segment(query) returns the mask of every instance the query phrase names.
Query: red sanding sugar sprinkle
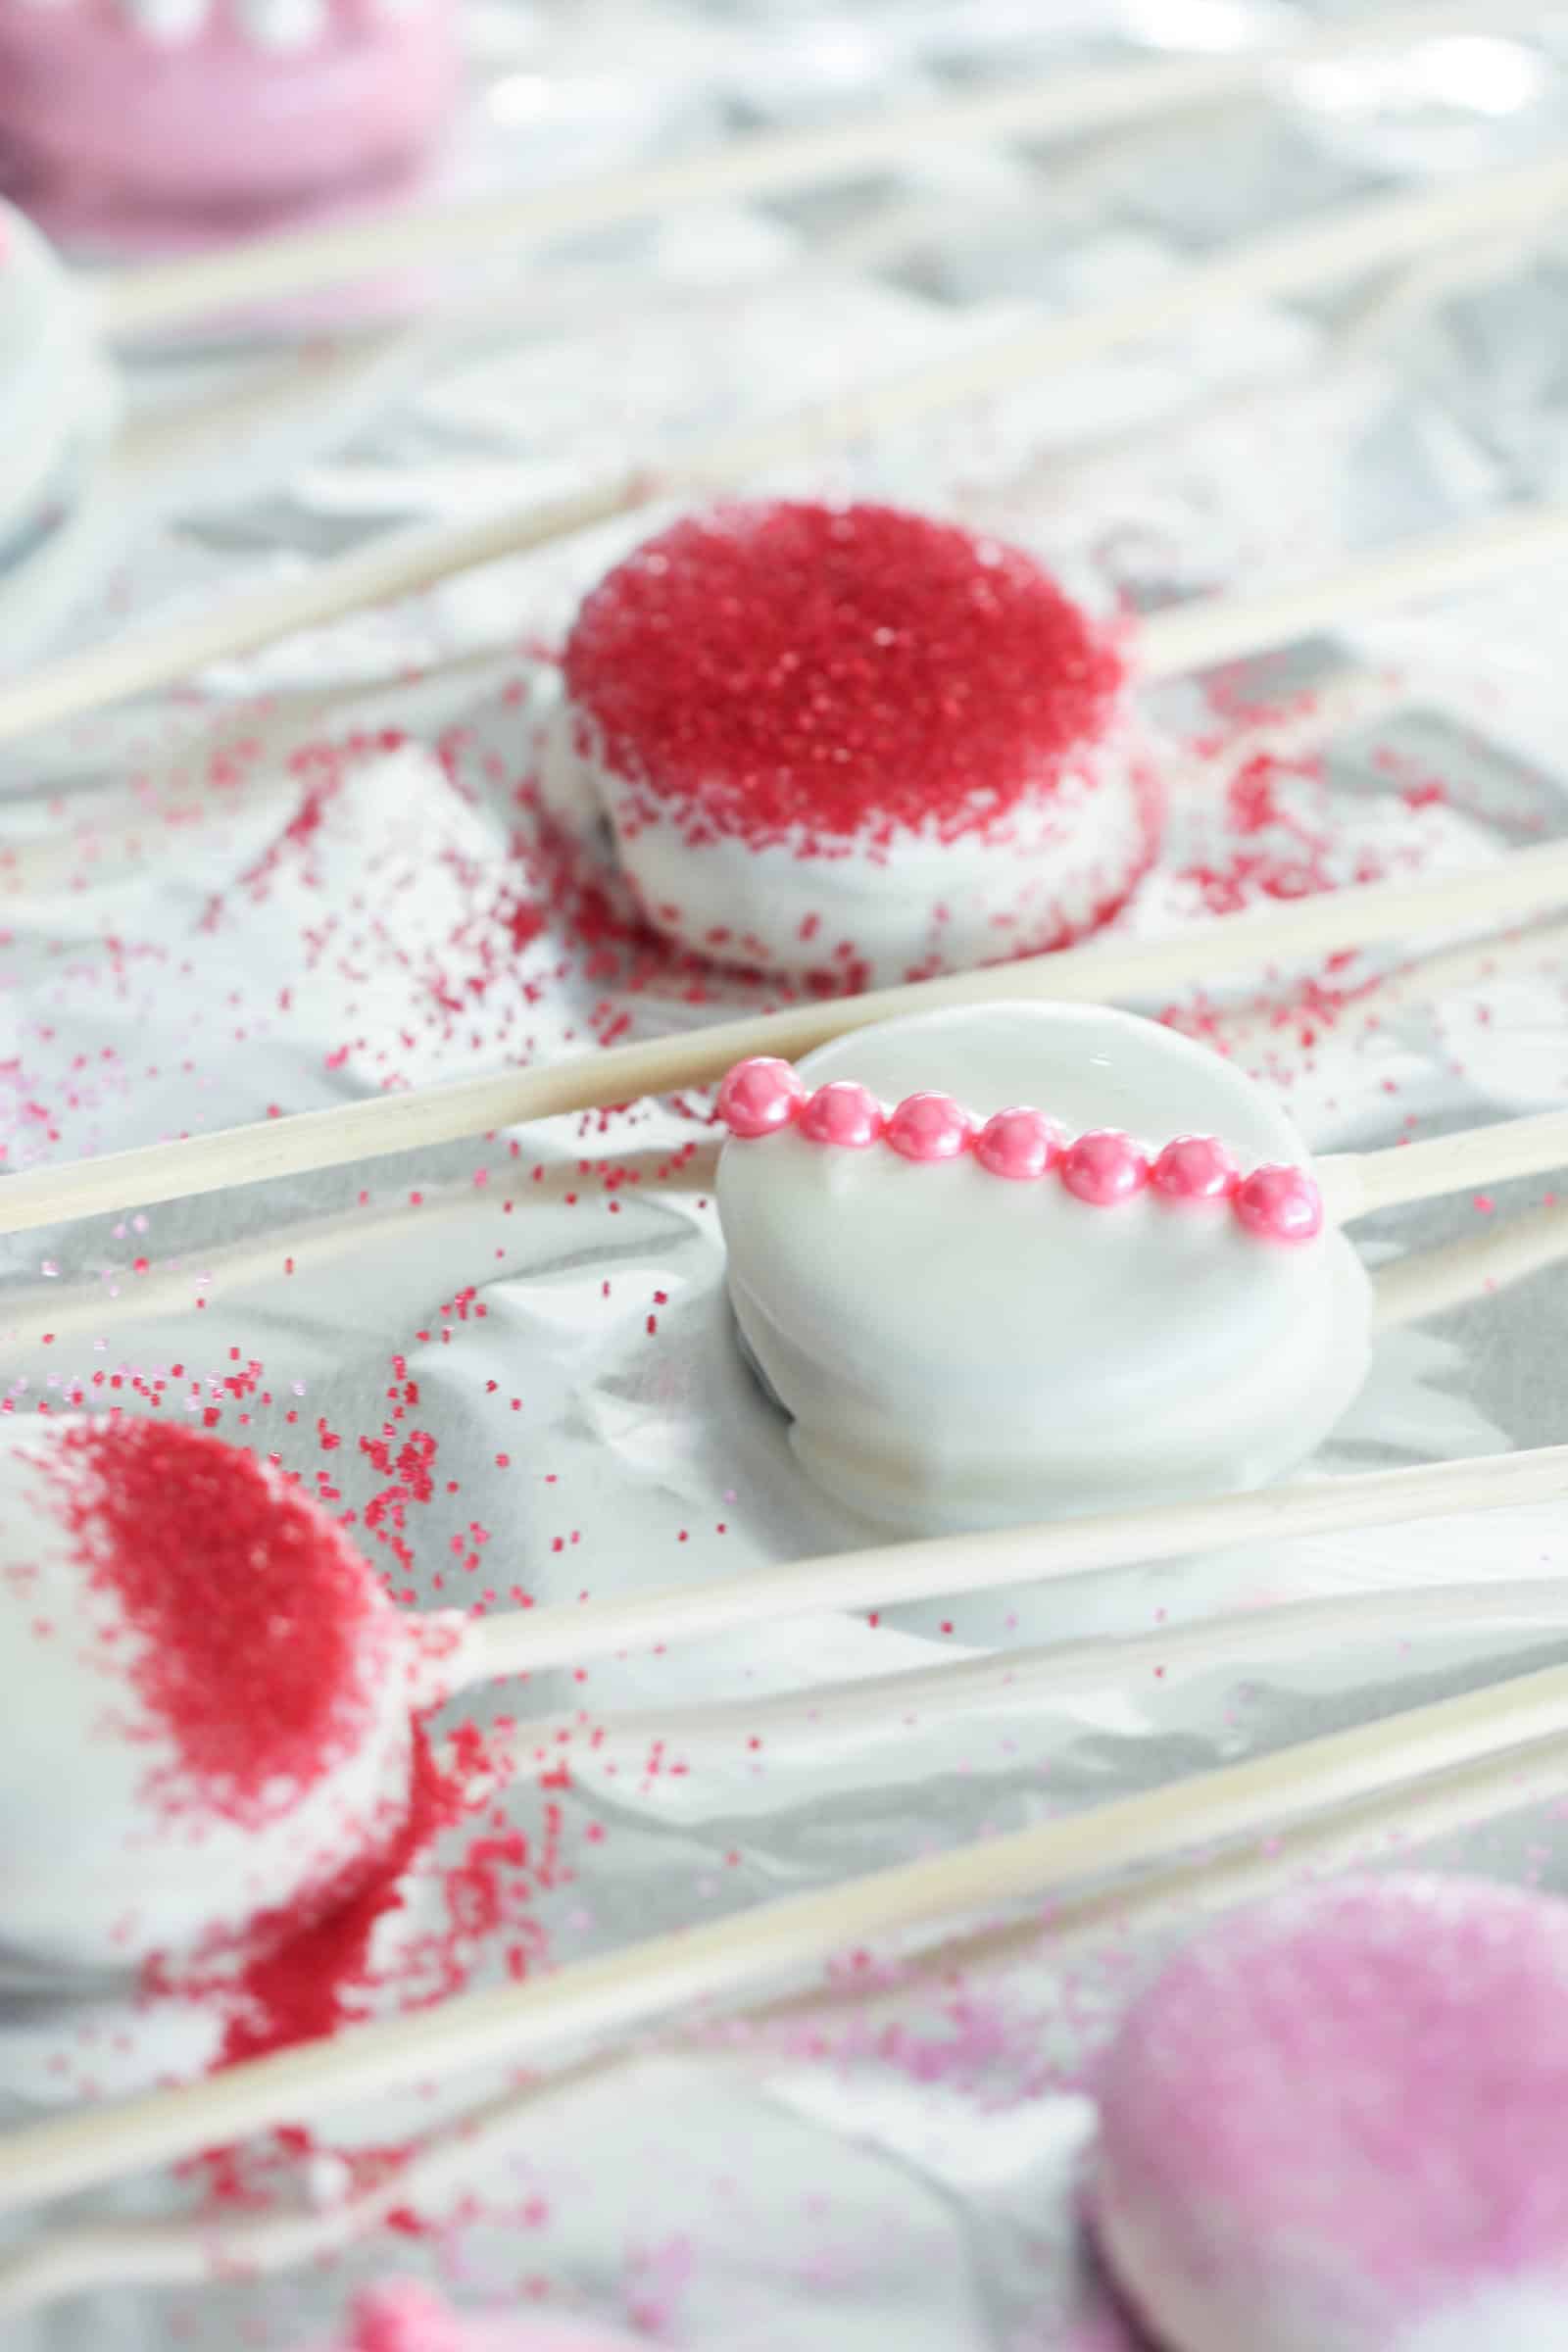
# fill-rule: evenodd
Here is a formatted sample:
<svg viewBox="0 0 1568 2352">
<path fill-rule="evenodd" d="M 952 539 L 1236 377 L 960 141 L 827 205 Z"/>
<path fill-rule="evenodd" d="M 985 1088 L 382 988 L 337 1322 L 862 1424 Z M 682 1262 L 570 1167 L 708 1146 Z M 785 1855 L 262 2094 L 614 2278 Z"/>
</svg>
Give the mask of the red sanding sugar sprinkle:
<svg viewBox="0 0 1568 2352">
<path fill-rule="evenodd" d="M 60 1490 L 64 1516 L 96 1591 L 113 1592 L 122 1621 L 141 1639 L 125 1668 L 146 1712 L 173 1739 L 185 1783 L 199 1786 L 204 1803 L 233 1818 L 253 1820 L 289 1801 L 341 1758 L 369 1713 L 365 1630 L 380 1599 L 368 1570 L 339 1531 L 302 1495 L 241 1449 L 182 1427 L 116 1420 L 81 1424 L 61 1433 Z"/>
<path fill-rule="evenodd" d="M 716 832 L 758 845 L 933 827 L 944 839 L 991 822 L 1059 778 L 1072 755 L 1102 736 L 1126 672 L 1116 645 L 1022 552 L 886 506 L 734 505 L 677 523 L 616 566 L 583 604 L 567 644 L 564 671 L 572 702 L 612 773 L 681 812 L 697 839 Z"/>
</svg>

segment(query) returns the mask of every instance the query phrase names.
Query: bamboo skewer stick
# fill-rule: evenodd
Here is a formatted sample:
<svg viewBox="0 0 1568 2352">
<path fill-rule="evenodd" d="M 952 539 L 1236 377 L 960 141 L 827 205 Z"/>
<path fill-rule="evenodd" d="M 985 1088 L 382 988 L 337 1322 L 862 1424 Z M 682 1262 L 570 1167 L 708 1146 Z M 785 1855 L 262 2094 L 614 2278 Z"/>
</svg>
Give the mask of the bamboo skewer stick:
<svg viewBox="0 0 1568 2352">
<path fill-rule="evenodd" d="M 1364 50 L 1473 31 L 1475 10 L 1463 0 L 1422 0 L 1422 5 L 1376 8 L 1359 18 L 1233 54 L 1075 68 L 1058 64 L 1036 76 L 816 126 L 756 134 L 688 156 L 632 166 L 598 177 L 434 210 L 396 213 L 368 221 L 285 233 L 212 255 L 144 267 L 107 278 L 93 289 L 99 329 L 114 339 L 146 335 L 277 299 L 295 299 L 385 269 L 402 272 L 579 234 L 684 205 L 763 196 L 918 157 L 930 144 L 1078 134 L 1221 101 L 1244 93 L 1276 73 L 1346 60 Z M 1489 25 L 1535 17 L 1540 0 L 1494 0 Z"/>
<path fill-rule="evenodd" d="M 466 2071 L 558 2061 L 571 2046 L 630 2034 L 704 2004 L 741 1999 L 762 1984 L 820 1970 L 842 1951 L 1169 1860 L 1193 1848 L 1272 1831 L 1304 1813 L 1363 1800 L 1412 1779 L 1470 1765 L 1568 1731 L 1568 1666 L 1538 1671 L 1028 1829 L 656 1938 L 528 1984 L 462 1995 L 421 2016 L 351 2028 L 334 2039 L 248 2062 L 193 2084 L 25 2126 L 0 2139 L 0 2211 L 86 2189 L 197 2149 L 315 2116 L 331 2104 L 396 2093 L 423 2080 L 449 2080 Z"/>
<path fill-rule="evenodd" d="M 1335 1048 L 1387 1028 L 1410 1010 L 1426 1009 L 1463 992 L 1483 996 L 1522 979 L 1544 980 L 1549 976 L 1558 988 L 1568 987 L 1568 923 L 1557 922 L 1477 940 L 1417 958 L 1352 989 L 1337 1010 L 1325 1040 Z M 1315 1035 L 1310 1046 L 1298 1038 L 1299 1017 L 1288 995 L 1282 1004 L 1267 999 L 1219 1013 L 1205 1033 L 1225 1056 L 1255 1072 L 1273 1073 L 1281 1062 L 1311 1058 L 1320 1041 Z"/>
<path fill-rule="evenodd" d="M 1347 621 L 1369 619 L 1426 599 L 1470 592 L 1531 564 L 1560 556 L 1568 546 L 1568 502 L 1511 509 L 1373 553 L 1352 557 L 1328 573 L 1260 594 L 1197 600 L 1152 618 L 1143 629 L 1141 675 L 1155 682 L 1254 655 Z"/>
<path fill-rule="evenodd" d="M 431 2135 L 388 2180 L 320 2213 L 261 2215 L 214 2226 L 208 2221 L 76 2223 L 49 2227 L 0 2264 L 0 2315 L 36 2309 L 54 2300 L 119 2284 L 199 2284 L 216 2277 L 270 2276 L 318 2260 L 367 2236 L 402 2206 L 427 2209 L 438 2197 L 462 2190 L 485 2157 L 514 2139 L 537 2111 L 615 2064 L 610 2054 L 495 2100 L 450 2130 Z M 1504 1750 L 1466 1766 L 1378 1791 L 1359 1802 L 1287 1825 L 1258 1847 L 1182 1861 L 1142 1874 L 1128 1886 L 1053 1903 L 1048 1929 L 1053 1955 L 1203 1912 L 1204 1916 L 1261 1898 L 1306 1875 L 1351 1870 L 1439 1838 L 1462 1835 L 1508 1813 L 1559 1799 L 1568 1777 L 1568 1739 Z M 895 1995 L 936 1967 L 948 1981 L 955 1970 L 995 1969 L 1040 1949 L 1043 1927 L 1032 1921 L 944 1941 L 901 1970 Z M 769 2028 L 868 2006 L 865 1986 L 811 1999 L 793 1998 L 751 2012 L 746 2038 L 722 2045 L 728 2063 L 775 2064 Z M 701 2027 L 676 2040 L 702 2045 Z"/>
<path fill-rule="evenodd" d="M 736 1578 L 662 1588 L 606 1601 L 509 1611 L 466 1622 L 461 1646 L 438 1670 L 441 1696 L 480 1682 L 755 1628 L 818 1610 L 859 1610 L 975 1590 L 996 1591 L 1250 1544 L 1310 1537 L 1568 1496 L 1568 1445 L 1279 1487 L 1035 1526 L 920 1540 L 751 1570 Z"/>
<path fill-rule="evenodd" d="M 1568 158 L 1553 158 L 1441 186 L 1372 198 L 1268 235 L 1095 309 L 1041 322 L 1006 340 L 923 363 L 911 370 L 680 453 L 656 470 L 637 469 L 560 501 L 465 523 L 391 533 L 295 579 L 241 594 L 226 604 L 45 665 L 7 687 L 0 701 L 0 742 L 183 678 L 216 662 L 434 585 L 446 577 L 572 534 L 664 495 L 703 496 L 743 482 L 758 470 L 980 397 L 1053 367 L 1072 365 L 1250 300 L 1292 296 L 1326 282 L 1398 263 L 1448 237 L 1529 220 L 1568 204 Z"/>
<path fill-rule="evenodd" d="M 720 1751 L 752 1737 L 762 1737 L 774 1766 L 795 1747 L 814 1757 L 827 1742 L 879 1735 L 898 1741 L 913 1724 L 926 1731 L 991 1708 L 1024 1706 L 1102 1689 L 1147 1690 L 1155 1671 L 1167 1687 L 1187 1677 L 1236 1666 L 1254 1676 L 1271 1663 L 1298 1659 L 1313 1649 L 1366 1641 L 1507 1634 L 1535 1637 L 1568 1631 L 1568 1587 L 1558 1575 L 1516 1580 L 1426 1586 L 1401 1585 L 1238 1610 L 1157 1630 L 986 1651 L 975 1656 L 794 1690 L 764 1698 L 683 1701 L 596 1717 L 593 1751 L 573 1768 L 589 1775 L 629 1755 L 644 1757 L 655 1740 L 689 1761 L 702 1750 Z M 517 1757 L 551 1751 L 579 1718 L 558 1714 L 518 1722 L 510 1744 Z"/>
<path fill-rule="evenodd" d="M 1493 1124 L 1367 1153 L 1330 1155 L 1315 1164 L 1328 1214 L 1343 1223 L 1391 1206 L 1404 1205 L 1469 1189 L 1534 1176 L 1568 1164 L 1568 1112 L 1549 1112 Z"/>
<path fill-rule="evenodd" d="M 318 2260 L 367 2236 L 402 2206 L 426 2210 L 440 2197 L 463 2189 L 484 2157 L 514 2139 L 536 2112 L 616 2063 L 610 2054 L 490 2102 L 451 2130 L 431 2135 L 387 2181 L 319 2213 L 247 2216 L 215 2228 L 210 2221 L 85 2222 L 46 2228 L 0 2264 L 0 2315 L 32 2310 L 59 2299 L 116 2285 L 199 2284 L 214 2278 L 270 2276 Z M 1354 1869 L 1431 1840 L 1464 1834 L 1506 1814 L 1559 1798 L 1568 1780 L 1568 1740 L 1555 1739 L 1505 1751 L 1413 1785 L 1399 1784 L 1352 1804 L 1286 1826 L 1259 1847 L 1183 1861 L 1142 1874 L 1128 1886 L 1054 1903 L 1049 1924 L 1053 1955 L 1140 1931 L 1257 1900 L 1306 1875 Z M 894 1996 L 931 1972 L 993 1970 L 1038 1951 L 1043 1928 L 1032 1921 L 944 1941 L 901 1970 Z M 745 2038 L 721 2045 L 728 2064 L 776 2064 L 769 2029 L 808 2018 L 820 2025 L 845 2008 L 860 2011 L 887 1991 L 880 1974 L 873 1994 L 861 1984 L 814 1998 L 792 1998 L 750 2012 Z M 676 2040 L 702 2046 L 701 2027 Z"/>
<path fill-rule="evenodd" d="M 785 1997 L 748 2011 L 747 2030 L 762 2035 L 773 2018 L 789 2024 L 808 2017 L 818 2030 L 840 2011 L 872 2012 L 923 1984 L 950 1987 L 956 1971 L 967 1975 L 1026 1965 L 1033 1971 L 1113 1942 L 1123 1948 L 1129 1936 L 1192 1930 L 1195 1922 L 1298 1886 L 1305 1880 L 1404 1856 L 1415 1844 L 1460 1835 L 1531 1806 L 1560 1801 L 1568 1777 L 1568 1740 L 1558 1737 L 1499 1750 L 1468 1766 L 1384 1787 L 1355 1801 L 1306 1816 L 1220 1852 L 1192 1854 L 1085 1894 L 1053 1899 L 1045 1915 L 951 1935 L 911 1954 L 896 1971 L 879 1970 L 869 1981 L 841 1975 L 828 1990 Z"/>
<path fill-rule="evenodd" d="M 1568 900 L 1568 844 L 1550 844 L 1513 854 L 1491 867 L 1416 883 L 1378 883 L 1215 921 L 1170 939 L 1126 945 L 1102 943 L 845 999 L 796 1005 L 668 1038 L 599 1052 L 536 1070 L 509 1071 L 32 1170 L 0 1180 L 0 1233 L 32 1230 L 74 1217 L 128 1209 L 458 1141 L 512 1126 L 711 1084 L 738 1060 L 760 1053 L 795 1058 L 855 1028 L 939 1006 L 1003 999 L 1088 1003 L 1157 998 L 1194 980 L 1373 944 L 1432 929 L 1539 911 Z"/>
<path fill-rule="evenodd" d="M 1568 1202 L 1558 1201 L 1539 1209 L 1521 1212 L 1497 1221 L 1495 1229 L 1419 1251 L 1378 1269 L 1374 1277 L 1374 1327 L 1378 1330 L 1396 1328 L 1486 1296 L 1561 1262 L 1568 1253 Z"/>
</svg>

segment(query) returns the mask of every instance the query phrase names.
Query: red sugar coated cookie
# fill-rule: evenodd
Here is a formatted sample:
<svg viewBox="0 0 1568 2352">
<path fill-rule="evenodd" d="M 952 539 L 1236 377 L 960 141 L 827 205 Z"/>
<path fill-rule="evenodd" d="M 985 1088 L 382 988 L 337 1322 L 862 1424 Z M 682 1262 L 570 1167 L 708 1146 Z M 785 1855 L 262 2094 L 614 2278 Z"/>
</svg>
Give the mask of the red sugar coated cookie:
<svg viewBox="0 0 1568 2352">
<path fill-rule="evenodd" d="M 933 824 L 945 837 L 997 819 L 1073 749 L 1102 732 L 1125 679 L 1114 646 L 1025 553 L 887 506 L 735 505 L 677 524 L 621 563 L 585 601 L 567 643 L 564 677 L 575 708 L 594 722 L 608 766 L 705 823 L 760 846 L 788 839 L 796 828 L 840 840 Z"/>
<path fill-rule="evenodd" d="M 1147 741 L 1128 712 L 1128 671 L 1114 631 L 1089 617 L 1028 554 L 943 522 L 883 506 L 777 502 L 729 506 L 677 523 L 623 560 L 584 601 L 564 651 L 565 710 L 541 780 L 546 803 L 579 832 L 607 819 L 617 858 L 651 924 L 697 955 L 853 987 L 1060 945 L 1101 921 L 1123 901 L 1152 856 L 1159 805 Z"/>
<path fill-rule="evenodd" d="M 55 1416 L 8 1424 L 0 1447 L 0 1652 L 10 1730 L 0 1756 L 0 1905 L 7 1952 L 26 1969 L 163 1971 L 246 1945 L 265 1919 L 273 1941 L 345 1886 L 400 1836 L 410 1816 L 416 1645 L 370 1569 L 331 1519 L 272 1465 L 209 1436 L 145 1418 Z"/>
<path fill-rule="evenodd" d="M 357 1738 L 373 1703 L 365 1676 L 364 1634 L 381 1599 L 363 1559 L 318 1507 L 246 1452 L 189 1429 L 145 1421 L 86 1421 L 63 1429 L 55 1470 L 60 1508 L 97 1591 L 113 1595 L 125 1628 L 140 1638 L 128 1654 L 128 1678 L 145 1708 L 172 1734 L 184 1784 L 201 1786 L 204 1801 L 242 1818 L 275 1803 L 280 1784 L 297 1789 L 313 1781 Z"/>
</svg>

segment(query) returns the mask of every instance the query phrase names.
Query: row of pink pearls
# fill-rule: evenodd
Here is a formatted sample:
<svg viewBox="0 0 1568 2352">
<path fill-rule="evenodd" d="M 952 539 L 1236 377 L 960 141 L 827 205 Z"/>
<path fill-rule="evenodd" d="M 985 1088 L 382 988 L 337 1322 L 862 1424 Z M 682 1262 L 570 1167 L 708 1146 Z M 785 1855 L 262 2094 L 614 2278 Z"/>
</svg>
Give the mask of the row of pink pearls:
<svg viewBox="0 0 1568 2352">
<path fill-rule="evenodd" d="M 1003 1109 L 981 1123 L 953 1098 L 939 1092 L 914 1093 L 890 1111 L 856 1081 L 833 1081 L 809 1093 L 791 1064 L 778 1058 L 756 1056 L 733 1067 L 719 1088 L 718 1115 L 738 1139 L 757 1139 L 792 1126 L 812 1143 L 856 1150 L 883 1143 L 912 1162 L 946 1161 L 969 1152 L 992 1174 L 1009 1181 L 1034 1181 L 1054 1170 L 1073 1197 L 1096 1206 L 1115 1205 L 1149 1188 L 1175 1202 L 1228 1201 L 1243 1228 L 1261 1238 L 1288 1243 L 1309 1242 L 1323 1229 L 1320 1191 L 1306 1171 L 1293 1165 L 1268 1165 L 1244 1176 L 1221 1142 L 1206 1136 L 1180 1136 L 1152 1158 L 1130 1136 L 1112 1129 L 1091 1132 L 1070 1141 L 1045 1113 L 1026 1105 Z"/>
</svg>

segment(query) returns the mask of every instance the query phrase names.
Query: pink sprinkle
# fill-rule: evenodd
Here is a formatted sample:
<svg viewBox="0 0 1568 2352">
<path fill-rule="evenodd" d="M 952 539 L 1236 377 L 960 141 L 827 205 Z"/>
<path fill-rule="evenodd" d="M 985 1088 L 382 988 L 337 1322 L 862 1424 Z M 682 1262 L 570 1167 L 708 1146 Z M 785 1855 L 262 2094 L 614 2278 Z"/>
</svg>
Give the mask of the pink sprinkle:
<svg viewBox="0 0 1568 2352">
<path fill-rule="evenodd" d="M 819 1088 L 811 1095 L 800 1116 L 800 1132 L 812 1142 L 855 1149 L 865 1149 L 879 1141 L 885 1125 L 881 1104 L 862 1086 L 851 1081 L 834 1081 Z"/>
<path fill-rule="evenodd" d="M 1062 1139 L 1054 1123 L 1044 1113 L 1025 1105 L 999 1110 L 985 1123 L 976 1141 L 976 1156 L 989 1172 L 1011 1181 L 1026 1181 L 1040 1178 L 1054 1166 L 1062 1153 Z"/>
<path fill-rule="evenodd" d="M 1154 1189 L 1167 1199 L 1185 1200 L 1213 1200 L 1228 1197 L 1236 1189 L 1239 1179 L 1236 1164 L 1222 1143 L 1213 1137 L 1182 1136 L 1165 1146 L 1153 1164 L 1151 1180 Z"/>
<path fill-rule="evenodd" d="M 921 1092 L 908 1097 L 897 1106 L 887 1124 L 887 1141 L 895 1151 L 911 1161 L 938 1161 L 956 1158 L 967 1149 L 974 1132 L 973 1119 L 951 1096 L 938 1092 Z"/>
<path fill-rule="evenodd" d="M 1130 1137 L 1118 1131 L 1095 1131 L 1081 1137 L 1068 1148 L 1059 1165 L 1065 1188 L 1077 1198 L 1095 1206 L 1109 1206 L 1127 1200 L 1143 1190 L 1151 1178 L 1148 1158 Z"/>
<path fill-rule="evenodd" d="M 727 1073 L 717 1096 L 717 1112 L 733 1134 L 749 1140 L 772 1133 L 791 1123 L 799 1114 L 808 1091 L 790 1063 L 775 1057 L 760 1056 L 741 1061 Z"/>
<path fill-rule="evenodd" d="M 1322 1200 L 1317 1186 L 1304 1170 L 1291 1165 L 1269 1165 L 1256 1170 L 1243 1181 L 1235 1196 L 1236 1216 L 1249 1231 L 1259 1237 L 1294 1244 L 1312 1240 L 1323 1230 Z"/>
</svg>

